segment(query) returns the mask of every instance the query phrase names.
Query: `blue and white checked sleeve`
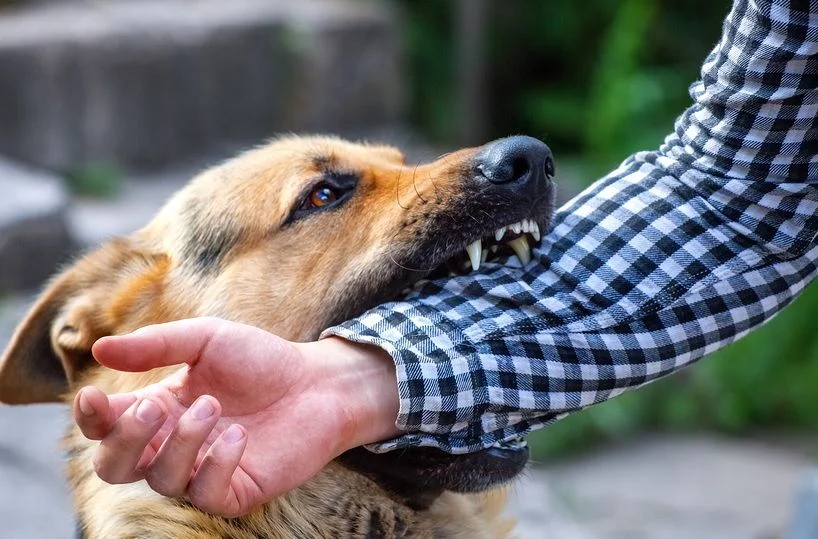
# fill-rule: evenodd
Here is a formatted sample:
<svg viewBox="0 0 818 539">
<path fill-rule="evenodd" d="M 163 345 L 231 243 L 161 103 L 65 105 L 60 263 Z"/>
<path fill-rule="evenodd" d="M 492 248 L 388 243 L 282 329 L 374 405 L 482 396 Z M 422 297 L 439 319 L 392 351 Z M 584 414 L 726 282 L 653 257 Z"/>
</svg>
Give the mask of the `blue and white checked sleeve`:
<svg viewBox="0 0 818 539">
<path fill-rule="evenodd" d="M 413 445 L 435 446 L 451 453 L 471 452 L 521 435 L 570 413 L 667 375 L 728 344 L 767 321 L 793 300 L 818 273 L 818 0 L 735 0 L 718 44 L 704 62 L 700 80 L 690 87 L 693 104 L 676 120 L 675 129 L 657 151 L 637 153 L 558 211 L 553 228 L 525 269 L 487 263 L 480 273 L 426 284 L 405 301 L 384 305 L 324 333 L 381 346 L 395 359 L 401 403 L 397 425 L 407 434 L 369 448 L 380 452 Z"/>
</svg>

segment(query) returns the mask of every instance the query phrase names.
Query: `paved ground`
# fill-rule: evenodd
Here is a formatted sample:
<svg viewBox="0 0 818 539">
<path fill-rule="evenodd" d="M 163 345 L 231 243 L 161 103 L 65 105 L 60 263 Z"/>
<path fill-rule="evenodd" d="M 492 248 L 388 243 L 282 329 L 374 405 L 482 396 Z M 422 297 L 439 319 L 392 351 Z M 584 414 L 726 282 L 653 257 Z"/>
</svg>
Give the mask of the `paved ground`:
<svg viewBox="0 0 818 539">
<path fill-rule="evenodd" d="M 597 537 L 608 539 L 769 539 L 786 537 L 798 485 L 810 463 L 807 452 L 790 442 L 735 440 L 708 435 L 694 436 L 666 436 L 654 435 L 631 441 L 628 445 L 608 448 L 541 472 L 559 499 L 568 506 L 572 515 Z"/>
</svg>

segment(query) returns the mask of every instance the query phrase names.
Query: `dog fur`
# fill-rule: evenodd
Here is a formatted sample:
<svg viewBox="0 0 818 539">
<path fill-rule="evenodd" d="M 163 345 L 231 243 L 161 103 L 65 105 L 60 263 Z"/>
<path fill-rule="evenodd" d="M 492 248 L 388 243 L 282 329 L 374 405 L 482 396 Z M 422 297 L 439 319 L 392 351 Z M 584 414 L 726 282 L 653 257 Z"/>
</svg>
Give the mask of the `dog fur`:
<svg viewBox="0 0 818 539">
<path fill-rule="evenodd" d="M 322 330 L 393 297 L 463 245 L 468 234 L 490 234 L 498 225 L 499 213 L 511 223 L 530 209 L 519 210 L 520 201 L 492 195 L 490 216 L 466 223 L 463 214 L 479 215 L 472 206 L 486 204 L 489 195 L 469 185 L 474 148 L 449 154 L 428 165 L 407 167 L 399 150 L 385 146 L 356 144 L 329 137 L 286 137 L 257 148 L 204 172 L 174 196 L 147 226 L 128 237 L 115 239 L 84 256 L 52 281 L 14 335 L 0 363 L 0 401 L 13 404 L 60 401 L 71 402 L 77 389 L 91 383 L 108 392 L 132 391 L 163 378 L 170 368 L 143 373 L 118 373 L 97 365 L 90 352 L 93 343 L 102 336 L 127 333 L 145 325 L 199 316 L 214 316 L 254 325 L 295 341 L 315 340 Z M 85 439 L 74 425 L 65 437 L 68 477 L 79 522 L 87 539 L 138 538 L 215 538 L 412 537 L 461 538 L 505 537 L 514 524 L 502 514 L 506 494 L 502 487 L 475 494 L 440 493 L 428 507 L 413 508 L 379 482 L 340 463 L 332 463 L 302 487 L 272 501 L 244 518 L 226 519 L 205 514 L 184 501 L 155 495 L 144 483 L 109 485 L 95 475 L 91 459 L 97 443 Z M 310 193 L 325 184 L 346 198 L 329 208 L 309 207 Z"/>
</svg>

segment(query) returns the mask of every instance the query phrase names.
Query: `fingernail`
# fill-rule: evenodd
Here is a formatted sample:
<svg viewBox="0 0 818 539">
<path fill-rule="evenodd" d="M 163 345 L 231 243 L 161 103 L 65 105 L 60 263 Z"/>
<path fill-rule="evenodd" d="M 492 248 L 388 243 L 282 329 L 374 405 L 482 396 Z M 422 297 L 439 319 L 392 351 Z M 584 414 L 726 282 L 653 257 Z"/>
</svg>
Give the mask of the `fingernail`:
<svg viewBox="0 0 818 539">
<path fill-rule="evenodd" d="M 78 403 L 80 411 L 84 416 L 88 417 L 94 415 L 95 411 L 92 406 L 84 392 L 80 393 Z"/>
<path fill-rule="evenodd" d="M 198 420 L 204 420 L 210 418 L 215 412 L 215 408 L 212 402 L 207 398 L 200 397 L 200 398 L 196 400 L 191 408 L 191 413 L 194 418 Z"/>
<path fill-rule="evenodd" d="M 233 424 L 224 432 L 223 439 L 227 442 L 232 443 L 236 443 L 240 441 L 245 437 L 245 433 L 243 429 L 237 425 Z"/>
<path fill-rule="evenodd" d="M 139 404 L 136 410 L 136 417 L 146 423 L 152 423 L 158 420 L 162 414 L 162 411 L 160 407 L 148 399 L 144 399 Z"/>
</svg>

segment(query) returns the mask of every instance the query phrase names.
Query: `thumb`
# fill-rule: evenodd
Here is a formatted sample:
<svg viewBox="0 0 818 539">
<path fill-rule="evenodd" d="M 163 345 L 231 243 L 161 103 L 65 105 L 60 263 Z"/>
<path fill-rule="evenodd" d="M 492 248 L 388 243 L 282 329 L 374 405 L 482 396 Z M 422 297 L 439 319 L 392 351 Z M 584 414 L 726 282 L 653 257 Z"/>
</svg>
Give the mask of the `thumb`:
<svg viewBox="0 0 818 539">
<path fill-rule="evenodd" d="M 175 365 L 184 363 L 193 366 L 199 361 L 211 340 L 226 322 L 217 318 L 196 318 L 143 327 L 127 335 L 104 337 L 95 342 L 92 348 L 92 354 L 99 363 L 118 370 L 133 372 L 146 371 L 159 367 Z"/>
</svg>

